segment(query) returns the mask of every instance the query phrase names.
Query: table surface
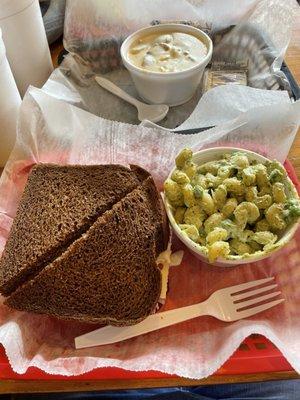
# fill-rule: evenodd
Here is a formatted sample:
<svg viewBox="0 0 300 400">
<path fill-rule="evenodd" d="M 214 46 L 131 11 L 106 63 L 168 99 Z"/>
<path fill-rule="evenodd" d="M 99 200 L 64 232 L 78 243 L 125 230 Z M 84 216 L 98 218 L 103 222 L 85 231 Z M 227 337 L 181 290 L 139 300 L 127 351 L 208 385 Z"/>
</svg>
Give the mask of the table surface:
<svg viewBox="0 0 300 400">
<path fill-rule="evenodd" d="M 23 393 L 46 392 L 66 392 L 95 391 L 113 389 L 156 387 L 188 386 L 227 383 L 248 382 L 272 380 L 287 379 L 295 379 L 300 377 L 296 372 L 287 371 L 287 372 L 264 373 L 241 375 L 214 375 L 205 379 L 198 380 L 194 380 L 182 378 L 162 378 L 142 380 L 137 379 L 121 380 L 78 380 L 74 381 L 58 380 L 39 381 L 37 380 L 4 380 L 0 381 L 0 393 Z M 285 60 L 296 80 L 300 85 L 300 16 L 298 14 L 294 27 L 291 41 L 286 54 Z M 298 132 L 289 154 L 289 158 L 295 168 L 298 178 L 300 178 L 300 129 Z M 59 40 L 51 47 L 51 51 L 54 64 L 56 66 L 57 56 L 62 49 L 62 45 Z"/>
</svg>

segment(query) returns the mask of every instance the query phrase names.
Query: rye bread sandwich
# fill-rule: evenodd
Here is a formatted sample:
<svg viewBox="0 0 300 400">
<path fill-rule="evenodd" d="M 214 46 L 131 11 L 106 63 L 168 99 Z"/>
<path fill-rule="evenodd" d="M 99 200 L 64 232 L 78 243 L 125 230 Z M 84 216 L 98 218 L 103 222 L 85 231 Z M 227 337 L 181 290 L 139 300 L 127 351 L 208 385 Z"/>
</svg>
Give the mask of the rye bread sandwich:
<svg viewBox="0 0 300 400">
<path fill-rule="evenodd" d="M 6 296 L 5 304 L 16 309 L 51 315 L 60 318 L 96 323 L 108 323 L 118 325 L 127 325 L 137 323 L 154 311 L 161 291 L 161 275 L 155 259 L 167 246 L 169 234 L 167 219 L 161 199 L 153 180 L 148 172 L 137 166 L 126 167 L 118 165 L 76 166 L 63 166 L 44 164 L 35 166 L 32 170 L 19 205 L 15 219 L 0 262 L 0 292 Z"/>
</svg>

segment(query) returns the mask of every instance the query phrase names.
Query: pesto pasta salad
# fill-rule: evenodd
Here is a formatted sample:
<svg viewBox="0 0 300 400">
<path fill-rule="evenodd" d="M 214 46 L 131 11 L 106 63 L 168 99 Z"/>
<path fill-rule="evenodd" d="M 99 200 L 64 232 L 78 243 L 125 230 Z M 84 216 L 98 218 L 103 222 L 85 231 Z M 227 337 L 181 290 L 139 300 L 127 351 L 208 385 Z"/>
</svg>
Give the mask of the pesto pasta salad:
<svg viewBox="0 0 300 400">
<path fill-rule="evenodd" d="M 283 166 L 278 161 L 269 161 L 262 163 L 255 160 L 250 160 L 246 153 L 239 151 L 224 155 L 219 159 L 199 165 L 193 162 L 193 152 L 189 149 L 183 149 L 176 158 L 176 167 L 171 176 L 164 182 L 164 190 L 166 198 L 171 207 L 174 218 L 184 235 L 199 245 L 201 249 L 208 257 L 209 261 L 213 262 L 220 257 L 229 259 L 248 256 L 258 252 L 268 252 L 273 249 L 287 227 L 297 220 L 300 215 L 300 203 L 294 187 L 289 179 Z"/>
</svg>

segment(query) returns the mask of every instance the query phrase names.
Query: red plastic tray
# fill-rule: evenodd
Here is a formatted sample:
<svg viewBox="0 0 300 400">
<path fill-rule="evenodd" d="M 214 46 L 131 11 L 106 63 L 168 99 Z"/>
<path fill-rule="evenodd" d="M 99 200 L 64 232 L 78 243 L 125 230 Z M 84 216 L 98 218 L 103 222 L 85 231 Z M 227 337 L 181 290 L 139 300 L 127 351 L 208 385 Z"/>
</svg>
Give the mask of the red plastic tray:
<svg viewBox="0 0 300 400">
<path fill-rule="evenodd" d="M 292 367 L 286 360 L 278 349 L 267 339 L 260 335 L 252 335 L 247 338 L 243 342 L 231 357 L 214 375 L 234 375 L 271 372 L 293 371 Z M 157 371 L 134 372 L 112 367 L 103 368 L 99 368 L 87 373 L 78 376 L 66 377 L 59 375 L 50 375 L 34 367 L 30 367 L 25 374 L 19 375 L 12 370 L 5 353 L 4 348 L 0 345 L 0 379 L 39 380 L 91 380 L 97 379 L 101 380 L 128 379 L 152 379 L 159 378 L 174 377 L 174 375 L 165 374 Z M 294 169 L 289 161 L 285 161 L 285 167 L 291 179 L 297 188 L 299 194 L 300 192 L 300 184 L 298 180 Z"/>
<path fill-rule="evenodd" d="M 216 372 L 216 375 L 233 375 L 269 372 L 293 371 L 292 367 L 285 359 L 281 353 L 271 342 L 261 335 L 252 335 L 246 338 L 229 360 Z M 34 367 L 30 367 L 25 374 L 21 375 L 14 372 L 11 367 L 5 354 L 4 348 L 0 346 L 0 379 L 39 380 L 92 380 L 97 379 L 101 380 L 120 379 L 124 380 L 128 379 L 152 379 L 159 378 L 174 377 L 174 375 L 170 375 L 155 371 L 136 372 L 128 371 L 118 368 L 99 368 L 79 376 L 67 377 L 56 375 L 50 375 Z"/>
</svg>

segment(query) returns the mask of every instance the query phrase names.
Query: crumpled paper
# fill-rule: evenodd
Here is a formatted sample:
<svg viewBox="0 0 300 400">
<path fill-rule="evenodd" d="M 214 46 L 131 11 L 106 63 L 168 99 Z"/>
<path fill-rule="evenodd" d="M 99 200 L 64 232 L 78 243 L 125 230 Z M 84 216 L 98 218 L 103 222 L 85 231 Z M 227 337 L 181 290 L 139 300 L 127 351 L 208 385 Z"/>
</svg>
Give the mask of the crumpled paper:
<svg viewBox="0 0 300 400">
<path fill-rule="evenodd" d="M 212 88 L 201 97 L 201 85 L 197 90 L 194 96 L 185 104 L 175 107 L 171 107 L 166 117 L 156 124 L 143 121 L 142 124 L 149 126 L 175 130 L 182 130 L 211 127 L 231 120 L 241 113 L 256 107 L 291 101 L 287 91 L 281 90 L 265 90 L 239 85 L 230 84 Z M 43 88 L 45 92 L 59 99 L 66 101 L 103 118 L 134 124 L 139 124 L 136 108 L 128 103 L 100 87 L 93 78 L 85 79 L 79 79 L 84 74 L 88 74 L 90 69 L 83 69 L 72 56 L 68 55 L 61 66 L 53 72 Z M 127 70 L 119 69 L 105 75 L 118 86 L 134 97 L 138 97 L 136 90 Z"/>
<path fill-rule="evenodd" d="M 218 32 L 236 24 L 238 34 L 240 25 L 246 21 L 264 33 L 265 37 L 271 40 L 274 53 L 275 65 L 275 70 L 280 67 L 285 50 L 290 40 L 291 30 L 294 15 L 297 9 L 297 4 L 295 0 L 246 0 L 242 2 L 234 0 L 228 0 L 223 3 L 218 0 L 150 0 L 152 1 L 142 0 L 91 0 L 87 3 L 77 0 L 67 1 L 64 29 L 64 45 L 67 50 L 78 55 L 91 65 L 92 69 L 99 70 L 105 61 L 98 58 L 99 42 L 104 40 L 108 43 L 114 42 L 116 52 L 112 51 L 108 54 L 116 58 L 120 40 L 136 30 L 156 21 L 164 22 L 173 21 L 194 21 L 200 26 L 212 32 Z M 261 50 L 268 50 L 265 45 Z M 247 42 L 241 45 L 247 47 Z M 107 53 L 103 53 L 104 58 Z M 235 53 L 230 55 L 235 57 Z"/>
<path fill-rule="evenodd" d="M 254 108 L 267 106 L 279 103 L 290 103 L 290 99 L 287 91 L 273 90 L 275 91 L 258 89 L 246 86 L 231 84 L 233 85 L 224 85 L 213 88 L 204 94 L 189 117 L 173 130 L 178 132 L 182 132 L 197 129 L 206 129 L 209 127 L 217 126 L 238 117 L 242 113 Z M 150 127 L 159 127 L 159 125 L 145 120 L 140 124 Z"/>
<path fill-rule="evenodd" d="M 185 254 L 181 265 L 170 270 L 169 290 L 164 310 L 192 304 L 203 300 L 217 289 L 251 280 L 274 275 L 286 301 L 282 304 L 259 315 L 229 324 L 207 317 L 202 317 L 138 337 L 119 344 L 78 350 L 74 350 L 74 338 L 96 328 L 85 324 L 60 321 L 50 317 L 15 311 L 0 304 L 0 339 L 14 371 L 22 374 L 32 365 L 52 374 L 78 375 L 98 367 L 113 366 L 135 371 L 155 370 L 190 378 L 203 378 L 213 373 L 228 359 L 244 338 L 253 333 L 264 334 L 279 348 L 296 371 L 300 372 L 300 320 L 299 315 L 300 293 L 298 289 L 300 276 L 300 234 L 299 230 L 289 245 L 268 259 L 257 263 L 224 269 L 207 265 L 194 257 L 181 242 L 174 239 L 173 250 L 184 250 Z M 163 130 L 105 120 L 49 95 L 42 90 L 31 88 L 27 93 L 22 104 L 18 123 L 17 142 L 0 180 L 0 253 L 3 248 L 31 165 L 38 162 L 52 162 L 68 164 L 121 163 L 137 163 L 150 171 L 159 187 L 174 164 L 174 157 L 182 147 L 189 146 L 195 151 L 205 147 L 228 145 L 250 148 L 268 156 L 283 161 L 287 155 L 299 124 L 300 112 L 300 102 L 276 104 L 247 111 L 236 118 L 217 127 L 194 135 L 183 135 Z"/>
</svg>

